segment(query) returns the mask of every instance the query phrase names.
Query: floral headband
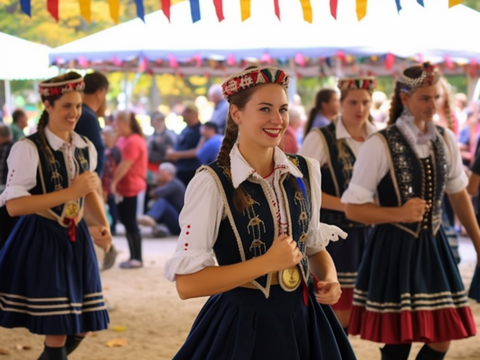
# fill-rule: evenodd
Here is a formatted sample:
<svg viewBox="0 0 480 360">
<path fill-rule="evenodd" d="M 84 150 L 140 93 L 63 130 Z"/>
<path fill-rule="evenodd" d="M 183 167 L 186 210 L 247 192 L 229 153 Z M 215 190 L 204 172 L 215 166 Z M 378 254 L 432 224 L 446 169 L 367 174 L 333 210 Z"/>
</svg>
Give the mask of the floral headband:
<svg viewBox="0 0 480 360">
<path fill-rule="evenodd" d="M 373 91 L 377 87 L 377 83 L 374 77 L 353 77 L 351 78 L 342 78 L 338 80 L 337 87 L 342 91 L 354 89 L 361 89 Z"/>
<path fill-rule="evenodd" d="M 429 63 L 425 63 L 421 66 L 423 66 L 423 70 L 421 76 L 417 78 L 411 78 L 404 74 L 403 72 L 397 81 L 403 85 L 400 90 L 402 92 L 408 93 L 414 89 L 421 87 L 429 86 L 434 85 L 439 81 L 440 75 L 436 67 Z"/>
<path fill-rule="evenodd" d="M 81 77 L 77 79 L 68 80 L 61 82 L 51 83 L 47 81 L 39 84 L 39 91 L 40 95 L 45 97 L 61 95 L 67 92 L 76 91 L 83 91 L 85 87 L 84 79 Z"/>
<path fill-rule="evenodd" d="M 274 67 L 262 67 L 260 68 L 253 68 L 234 75 L 225 81 L 222 85 L 222 93 L 225 99 L 229 101 L 229 97 L 240 92 L 261 84 L 271 83 L 275 83 L 280 85 L 287 89 L 289 84 L 289 75 L 281 69 Z"/>
</svg>

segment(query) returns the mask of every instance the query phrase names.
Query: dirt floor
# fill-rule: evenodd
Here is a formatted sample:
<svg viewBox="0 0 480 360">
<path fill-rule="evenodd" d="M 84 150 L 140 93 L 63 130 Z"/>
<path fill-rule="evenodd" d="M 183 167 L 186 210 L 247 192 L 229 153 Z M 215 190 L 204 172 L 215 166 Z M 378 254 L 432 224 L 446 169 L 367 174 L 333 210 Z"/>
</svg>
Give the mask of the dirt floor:
<svg viewBox="0 0 480 360">
<path fill-rule="evenodd" d="M 195 318 L 206 298 L 183 301 L 178 298 L 174 284 L 167 281 L 163 276 L 163 265 L 173 252 L 176 239 L 172 238 L 162 239 L 144 239 L 145 268 L 133 270 L 123 270 L 118 267 L 118 262 L 126 258 L 128 253 L 125 239 L 117 236 L 114 241 L 120 252 L 117 261 L 117 266 L 101 274 L 106 298 L 111 309 L 110 314 L 111 321 L 109 330 L 89 335 L 87 339 L 69 359 L 74 360 L 151 360 L 170 360 L 182 344 Z M 22 329 L 11 330 L 0 328 L 0 347 L 8 350 L 11 354 L 3 356 L 0 353 L 0 360 L 36 360 L 43 347 L 43 340 L 41 336 L 33 335 Z M 453 342 L 446 359 L 480 360 L 480 344 L 477 337 Z M 460 268 L 466 285 L 469 285 L 474 269 L 475 253 L 468 239 L 462 239 L 460 250 L 463 259 Z M 380 354 L 378 349 L 381 345 L 351 337 L 351 341 L 359 360 L 373 360 L 380 359 Z M 474 313 L 478 331 L 480 331 L 480 304 L 471 302 L 471 307 Z M 411 358 L 414 359 L 420 345 L 414 345 Z M 110 347 L 113 342 L 124 346 Z M 18 350 L 26 346 L 30 350 Z"/>
</svg>

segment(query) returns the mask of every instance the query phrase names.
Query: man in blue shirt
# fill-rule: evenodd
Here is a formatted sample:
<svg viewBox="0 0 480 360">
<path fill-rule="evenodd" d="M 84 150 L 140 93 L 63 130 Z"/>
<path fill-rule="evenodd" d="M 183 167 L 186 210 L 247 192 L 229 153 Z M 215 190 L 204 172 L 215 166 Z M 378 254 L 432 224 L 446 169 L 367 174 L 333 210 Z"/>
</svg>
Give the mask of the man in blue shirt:
<svg viewBox="0 0 480 360">
<path fill-rule="evenodd" d="M 218 134 L 224 134 L 226 126 L 227 116 L 229 108 L 229 104 L 223 97 L 221 85 L 215 84 L 209 88 L 208 95 L 209 100 L 215 104 L 215 107 L 211 117 L 210 121 L 216 124 L 218 128 Z"/>
<path fill-rule="evenodd" d="M 195 104 L 190 101 L 184 102 L 183 118 L 187 126 L 180 134 L 175 145 L 174 150 L 167 150 L 167 160 L 176 162 L 177 172 L 177 177 L 187 186 L 190 181 L 194 176 L 197 169 L 201 164 L 196 155 L 198 145 L 201 137 L 200 130 L 201 124 L 198 115 L 198 110 Z"/>
<path fill-rule="evenodd" d="M 223 140 L 223 136 L 218 134 L 218 129 L 217 124 L 210 121 L 202 125 L 200 130 L 202 137 L 201 143 L 197 151 L 197 157 L 203 165 L 205 165 L 215 161 L 220 150 Z"/>
</svg>

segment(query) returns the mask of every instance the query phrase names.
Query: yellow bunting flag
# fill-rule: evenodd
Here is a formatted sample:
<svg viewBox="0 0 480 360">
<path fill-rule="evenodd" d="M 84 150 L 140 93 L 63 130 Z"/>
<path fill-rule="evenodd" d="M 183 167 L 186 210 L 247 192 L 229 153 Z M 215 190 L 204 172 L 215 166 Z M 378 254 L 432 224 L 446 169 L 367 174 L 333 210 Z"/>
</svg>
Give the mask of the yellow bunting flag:
<svg viewBox="0 0 480 360">
<path fill-rule="evenodd" d="M 357 18 L 359 21 L 363 19 L 366 15 L 367 9 L 367 4 L 368 0 L 356 0 L 356 8 Z"/>
<path fill-rule="evenodd" d="M 251 12 L 251 0 L 240 0 L 241 12 L 241 18 L 243 22 L 249 18 L 250 18 Z"/>
<path fill-rule="evenodd" d="M 462 3 L 462 0 L 449 0 L 449 8 L 454 7 L 452 6 L 458 5 Z"/>
<path fill-rule="evenodd" d="M 83 18 L 84 18 L 86 22 L 90 24 L 91 22 L 91 1 L 89 0 L 79 0 L 80 9 L 80 13 Z"/>
<path fill-rule="evenodd" d="M 300 0 L 300 1 L 302 8 L 303 13 L 303 17 L 306 22 L 312 23 L 313 19 L 313 14 L 311 5 L 310 0 Z"/>
<path fill-rule="evenodd" d="M 119 22 L 119 1 L 121 0 L 108 0 L 109 5 L 110 9 L 110 15 L 114 22 L 118 24 Z"/>
</svg>

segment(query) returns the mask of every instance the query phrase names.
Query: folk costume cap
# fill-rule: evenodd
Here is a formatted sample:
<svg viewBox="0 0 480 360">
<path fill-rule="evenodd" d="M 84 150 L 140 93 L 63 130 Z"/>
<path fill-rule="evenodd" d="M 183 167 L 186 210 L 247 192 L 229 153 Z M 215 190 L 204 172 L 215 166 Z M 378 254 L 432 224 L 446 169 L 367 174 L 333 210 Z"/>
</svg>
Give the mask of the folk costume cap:
<svg viewBox="0 0 480 360">
<path fill-rule="evenodd" d="M 399 77 L 398 82 L 402 84 L 401 91 L 402 92 L 408 93 L 413 90 L 420 87 L 424 87 L 434 85 L 440 80 L 440 74 L 435 66 L 427 62 L 422 64 L 423 70 L 421 75 L 417 78 L 411 78 L 404 73 Z"/>
<path fill-rule="evenodd" d="M 278 68 L 269 66 L 265 67 L 256 67 L 243 71 L 232 76 L 222 84 L 222 93 L 224 98 L 228 101 L 230 96 L 231 96 L 260 84 L 275 83 L 280 85 L 287 89 L 289 84 L 289 75 L 284 71 Z"/>
<path fill-rule="evenodd" d="M 69 74 L 77 74 L 72 72 L 65 75 L 56 77 L 52 79 L 47 80 L 39 84 L 39 91 L 40 95 L 45 97 L 61 95 L 68 92 L 75 91 L 83 91 L 85 87 L 84 78 L 80 76 L 77 78 L 69 79 L 62 81 L 62 78 L 68 78 Z"/>
<path fill-rule="evenodd" d="M 354 89 L 362 89 L 372 91 L 376 88 L 377 84 L 376 79 L 370 76 L 367 77 L 363 76 L 358 77 L 341 78 L 338 80 L 337 87 L 342 91 Z"/>
</svg>

